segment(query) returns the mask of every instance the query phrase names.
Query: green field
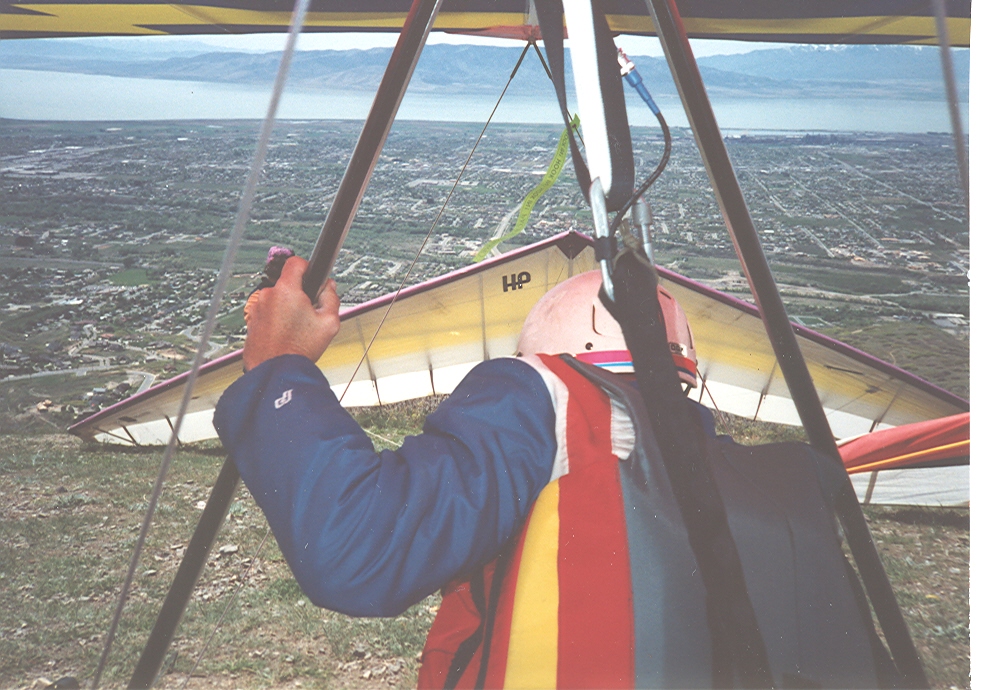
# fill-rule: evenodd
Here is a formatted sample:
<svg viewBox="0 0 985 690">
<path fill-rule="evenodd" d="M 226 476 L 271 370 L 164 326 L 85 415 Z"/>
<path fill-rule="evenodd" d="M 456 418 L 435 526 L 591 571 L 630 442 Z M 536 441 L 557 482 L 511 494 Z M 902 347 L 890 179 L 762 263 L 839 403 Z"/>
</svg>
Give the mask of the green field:
<svg viewBox="0 0 985 690">
<path fill-rule="evenodd" d="M 122 271 L 114 275 L 109 278 L 110 282 L 115 285 L 126 286 L 134 286 L 148 284 L 152 283 L 145 269 L 140 269 L 130 268 Z"/>
</svg>

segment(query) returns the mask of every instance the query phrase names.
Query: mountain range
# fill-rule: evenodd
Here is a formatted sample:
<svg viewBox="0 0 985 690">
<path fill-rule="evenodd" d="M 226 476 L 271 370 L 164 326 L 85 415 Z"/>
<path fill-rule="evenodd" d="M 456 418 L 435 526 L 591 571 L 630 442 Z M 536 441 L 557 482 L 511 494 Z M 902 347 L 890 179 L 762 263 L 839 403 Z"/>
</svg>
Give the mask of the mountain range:
<svg viewBox="0 0 985 690">
<path fill-rule="evenodd" d="M 945 97 L 938 49 L 903 46 L 797 46 L 756 50 L 745 54 L 709 56 L 697 59 L 710 96 L 800 98 L 881 98 L 937 100 Z M 0 68 L 93 74 L 140 78 L 255 84 L 271 84 L 280 58 L 280 52 L 255 53 L 224 51 L 204 44 L 173 46 L 145 42 L 135 46 L 124 42 L 61 39 L 0 42 Z M 426 46 L 409 89 L 417 92 L 486 93 L 502 91 L 522 48 L 439 44 Z M 307 90 L 333 89 L 371 91 L 377 87 L 391 52 L 387 47 L 362 50 L 298 51 L 291 66 L 290 87 Z M 510 92 L 553 99 L 553 89 L 535 53 L 530 50 L 510 87 Z M 641 56 L 632 58 L 650 91 L 656 96 L 677 94 L 664 59 Z M 959 95 L 967 101 L 969 77 L 969 50 L 957 50 L 953 51 Z M 571 85 L 570 61 L 566 77 Z"/>
</svg>

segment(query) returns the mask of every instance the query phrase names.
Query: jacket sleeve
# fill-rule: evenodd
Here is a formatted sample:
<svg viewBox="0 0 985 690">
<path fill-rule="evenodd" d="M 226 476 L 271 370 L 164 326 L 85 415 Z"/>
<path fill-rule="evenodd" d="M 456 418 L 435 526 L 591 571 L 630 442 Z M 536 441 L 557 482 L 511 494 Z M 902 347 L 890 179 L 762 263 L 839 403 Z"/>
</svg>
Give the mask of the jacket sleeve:
<svg viewBox="0 0 985 690">
<path fill-rule="evenodd" d="M 304 357 L 288 355 L 264 362 L 228 388 L 216 408 L 214 424 L 247 485 L 266 516 L 279 545 L 304 592 L 318 605 L 356 616 L 394 616 L 451 580 L 491 560 L 523 523 L 537 495 L 549 481 L 556 452 L 554 407 L 545 383 L 530 366 L 517 359 L 495 359 L 477 366 L 427 420 L 422 435 L 406 438 L 400 450 L 376 453 L 365 433 L 339 403 L 319 369 Z"/>
</svg>

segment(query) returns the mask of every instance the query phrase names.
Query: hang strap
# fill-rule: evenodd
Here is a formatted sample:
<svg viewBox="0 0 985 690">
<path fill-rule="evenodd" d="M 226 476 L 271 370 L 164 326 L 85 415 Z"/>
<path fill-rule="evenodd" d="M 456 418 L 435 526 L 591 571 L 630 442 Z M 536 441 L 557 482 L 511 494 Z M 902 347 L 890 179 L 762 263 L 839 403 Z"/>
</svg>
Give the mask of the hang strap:
<svg viewBox="0 0 985 690">
<path fill-rule="evenodd" d="M 616 257 L 613 274 L 615 304 L 600 290 L 600 298 L 619 323 L 631 353 L 639 387 L 707 593 L 707 607 L 712 638 L 714 687 L 731 687 L 736 680 L 744 688 L 772 688 L 773 684 L 765 646 L 748 593 L 738 552 L 728 524 L 725 508 L 701 441 L 705 437 L 690 415 L 667 342 L 666 329 L 657 297 L 657 276 L 652 266 L 640 254 L 626 250 Z"/>
<path fill-rule="evenodd" d="M 615 47 L 605 15 L 597 3 L 592 2 L 592 8 L 598 57 L 598 67 L 612 173 L 612 178 L 607 198 L 608 210 L 616 210 L 624 204 L 632 194 L 634 185 L 634 160 L 621 78 Z M 563 6 L 556 0 L 534 0 L 541 32 L 558 101 L 570 141 L 574 142 L 574 134 L 567 108 L 565 77 Z M 577 179 L 584 196 L 588 200 L 592 175 L 578 146 L 571 146 L 571 153 Z"/>
<path fill-rule="evenodd" d="M 557 0 L 533 0 L 536 10 L 542 36 L 561 113 L 567 130 L 568 140 L 574 144 L 574 133 L 568 113 L 564 71 L 563 24 L 563 5 Z M 577 180 L 586 201 L 589 197 L 589 190 L 591 179 L 587 165 L 577 145 L 571 145 L 571 154 Z"/>
</svg>

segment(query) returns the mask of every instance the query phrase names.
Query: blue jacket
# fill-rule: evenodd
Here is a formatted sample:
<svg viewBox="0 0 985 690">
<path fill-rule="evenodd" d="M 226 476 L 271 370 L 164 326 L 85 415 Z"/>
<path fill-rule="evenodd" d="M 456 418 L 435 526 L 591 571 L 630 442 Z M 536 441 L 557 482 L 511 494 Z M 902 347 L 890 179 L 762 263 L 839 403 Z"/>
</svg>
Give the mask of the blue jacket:
<svg viewBox="0 0 985 690">
<path fill-rule="evenodd" d="M 537 496 L 550 479 L 556 450 L 554 406 L 546 386 L 534 369 L 519 359 L 494 359 L 474 367 L 449 398 L 427 419 L 422 435 L 407 438 L 400 450 L 376 453 L 370 440 L 338 401 L 319 369 L 303 356 L 285 355 L 260 364 L 229 387 L 216 407 L 214 423 L 224 445 L 267 518 L 278 543 L 303 591 L 317 605 L 357 616 L 394 616 L 450 581 L 492 560 L 524 521 Z"/>
</svg>

